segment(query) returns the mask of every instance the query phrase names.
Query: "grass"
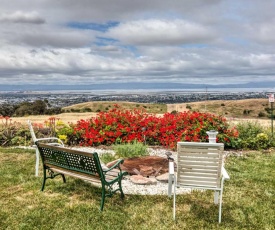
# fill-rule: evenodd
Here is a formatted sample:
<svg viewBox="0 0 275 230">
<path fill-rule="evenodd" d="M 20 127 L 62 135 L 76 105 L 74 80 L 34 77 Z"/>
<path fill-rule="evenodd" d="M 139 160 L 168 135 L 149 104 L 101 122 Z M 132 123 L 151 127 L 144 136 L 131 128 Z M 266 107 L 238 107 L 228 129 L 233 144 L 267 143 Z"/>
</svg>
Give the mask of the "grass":
<svg viewBox="0 0 275 230">
<path fill-rule="evenodd" d="M 252 118 L 263 118 L 267 119 L 267 118 L 267 114 L 265 109 L 270 107 L 268 100 L 263 98 L 264 99 L 255 99 L 233 100 L 211 100 L 199 102 L 195 102 L 189 103 L 188 104 L 192 109 L 194 111 L 208 112 L 217 114 L 228 117 L 241 118 L 247 119 Z M 259 113 L 262 113 L 266 115 L 266 116 L 262 117 L 259 117 Z"/>
<path fill-rule="evenodd" d="M 230 156 L 225 163 L 231 179 L 225 182 L 225 188 L 223 202 L 222 223 L 218 225 L 218 207 L 213 204 L 213 192 L 197 192 L 177 196 L 177 223 L 172 220 L 172 201 L 166 196 L 156 196 L 126 195 L 125 199 L 121 200 L 118 194 L 111 198 L 106 199 L 103 213 L 99 211 L 101 190 L 82 181 L 74 179 L 68 177 L 67 183 L 63 184 L 60 179 L 51 180 L 47 181 L 44 192 L 40 192 L 42 177 L 34 177 L 35 152 L 23 149 L 0 149 L 0 229 L 120 229 L 271 229 L 275 226 L 274 211 L 274 185 L 275 152 L 264 154 L 257 152 L 247 154 L 241 157 Z"/>
</svg>

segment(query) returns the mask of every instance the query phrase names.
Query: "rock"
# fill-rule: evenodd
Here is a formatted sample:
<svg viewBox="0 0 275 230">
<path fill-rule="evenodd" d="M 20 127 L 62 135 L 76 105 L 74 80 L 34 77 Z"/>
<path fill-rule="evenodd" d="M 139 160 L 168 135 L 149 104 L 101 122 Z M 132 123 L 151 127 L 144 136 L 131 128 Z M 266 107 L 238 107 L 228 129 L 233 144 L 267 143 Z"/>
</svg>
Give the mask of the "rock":
<svg viewBox="0 0 275 230">
<path fill-rule="evenodd" d="M 139 169 L 140 174 L 144 176 L 151 175 L 154 173 L 155 173 L 155 171 L 153 167 L 152 166 L 140 165 L 139 164 L 140 171 Z"/>
<path fill-rule="evenodd" d="M 150 178 L 144 177 L 141 175 L 134 175 L 130 177 L 130 181 L 135 184 L 144 185 L 155 185 L 157 184 L 157 180 L 154 178 Z"/>
<path fill-rule="evenodd" d="M 106 163 L 106 166 L 109 168 L 116 164 L 118 160 L 116 160 Z"/>
<path fill-rule="evenodd" d="M 165 173 L 163 174 L 162 174 L 156 177 L 157 180 L 159 181 L 168 183 L 169 173 Z"/>
</svg>

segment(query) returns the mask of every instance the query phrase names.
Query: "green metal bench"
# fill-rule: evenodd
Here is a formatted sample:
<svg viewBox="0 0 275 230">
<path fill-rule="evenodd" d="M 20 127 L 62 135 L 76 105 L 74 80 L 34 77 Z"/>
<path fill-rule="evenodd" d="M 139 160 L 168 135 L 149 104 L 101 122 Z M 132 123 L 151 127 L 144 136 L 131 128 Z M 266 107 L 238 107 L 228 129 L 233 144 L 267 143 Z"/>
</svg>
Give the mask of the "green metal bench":
<svg viewBox="0 0 275 230">
<path fill-rule="evenodd" d="M 61 175 L 65 184 L 66 182 L 65 175 L 71 176 L 89 182 L 101 183 L 102 189 L 102 193 L 100 210 L 102 211 L 104 206 L 105 197 L 111 197 L 115 192 L 120 191 L 121 198 L 124 198 L 124 194 L 122 189 L 121 182 L 123 178 L 128 173 L 121 170 L 120 166 L 124 161 L 123 159 L 119 160 L 115 165 L 105 171 L 102 167 L 97 152 L 92 153 L 76 150 L 58 146 L 54 146 L 47 144 L 38 142 L 34 143 L 37 145 L 42 160 L 43 166 L 43 181 L 41 191 L 45 190 L 44 189 L 46 180 L 55 178 L 56 176 Z M 117 188 L 113 188 L 114 185 Z"/>
</svg>

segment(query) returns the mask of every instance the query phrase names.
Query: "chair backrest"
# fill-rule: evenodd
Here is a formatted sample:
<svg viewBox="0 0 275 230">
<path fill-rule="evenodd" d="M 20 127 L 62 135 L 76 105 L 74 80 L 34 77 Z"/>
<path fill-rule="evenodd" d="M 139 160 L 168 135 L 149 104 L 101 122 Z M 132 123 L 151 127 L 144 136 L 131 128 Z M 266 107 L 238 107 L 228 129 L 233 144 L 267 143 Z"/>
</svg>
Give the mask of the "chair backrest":
<svg viewBox="0 0 275 230">
<path fill-rule="evenodd" d="M 177 185 L 188 187 L 196 188 L 211 189 L 216 188 L 220 188 L 221 176 L 221 170 L 223 162 L 223 157 L 224 143 L 213 143 L 191 142 L 178 142 L 177 147 L 178 156 L 177 165 Z"/>
<path fill-rule="evenodd" d="M 28 124 L 32 139 L 34 143 L 38 140 L 37 139 L 33 128 L 32 124 L 30 120 L 27 121 Z"/>
</svg>

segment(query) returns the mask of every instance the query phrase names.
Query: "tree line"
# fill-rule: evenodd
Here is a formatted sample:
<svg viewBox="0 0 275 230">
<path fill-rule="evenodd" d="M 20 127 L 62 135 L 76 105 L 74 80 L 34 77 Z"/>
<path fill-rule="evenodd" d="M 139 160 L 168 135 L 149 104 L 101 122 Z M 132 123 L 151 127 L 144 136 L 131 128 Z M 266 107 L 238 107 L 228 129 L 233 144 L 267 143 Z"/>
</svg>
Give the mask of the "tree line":
<svg viewBox="0 0 275 230">
<path fill-rule="evenodd" d="M 61 108 L 59 107 L 53 107 L 52 108 L 47 99 L 43 100 L 36 100 L 32 102 L 23 102 L 16 104 L 10 104 L 6 103 L 0 104 L 0 115 L 3 116 L 16 117 L 20 117 L 28 115 L 49 115 L 60 114 L 61 112 Z"/>
</svg>

